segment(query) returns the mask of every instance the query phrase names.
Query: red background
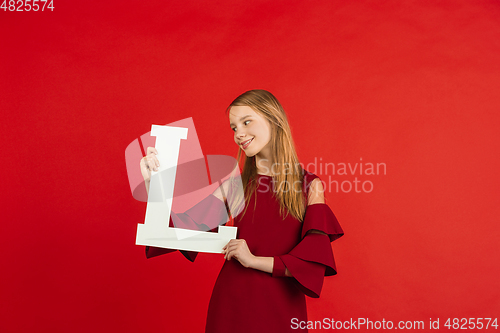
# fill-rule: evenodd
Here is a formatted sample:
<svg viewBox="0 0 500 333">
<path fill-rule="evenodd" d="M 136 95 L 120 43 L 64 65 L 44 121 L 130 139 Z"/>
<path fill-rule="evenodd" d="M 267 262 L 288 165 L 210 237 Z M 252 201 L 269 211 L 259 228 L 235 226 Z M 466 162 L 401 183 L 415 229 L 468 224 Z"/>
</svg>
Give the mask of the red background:
<svg viewBox="0 0 500 333">
<path fill-rule="evenodd" d="M 307 300 L 310 320 L 364 318 L 374 320 L 421 320 L 455 318 L 495 317 L 500 313 L 498 278 L 500 257 L 498 247 L 499 166 L 500 48 L 500 1 L 324 1 L 320 2 L 254 1 L 167 2 L 163 1 L 55 1 L 53 12 L 0 12 L 0 95 L 2 151 L 1 295 L 0 328 L 1 332 L 144 332 L 149 331 L 202 332 L 210 294 L 223 260 L 221 255 L 202 254 L 191 264 L 179 252 L 146 261 L 143 247 L 134 245 L 137 225 L 144 220 L 145 204 L 132 199 L 125 169 L 124 152 L 129 143 L 150 129 L 152 124 L 164 124 L 189 117 L 194 119 L 204 154 L 236 154 L 224 109 L 239 94 L 255 87 L 272 91 L 287 110 L 301 162 L 356 163 L 360 161 L 387 164 L 387 175 L 357 177 L 374 183 L 372 193 L 329 192 L 326 197 L 347 235 L 333 243 L 339 274 L 326 279 L 321 298 Z M 335 179 L 352 181 L 354 176 L 331 176 Z"/>
</svg>

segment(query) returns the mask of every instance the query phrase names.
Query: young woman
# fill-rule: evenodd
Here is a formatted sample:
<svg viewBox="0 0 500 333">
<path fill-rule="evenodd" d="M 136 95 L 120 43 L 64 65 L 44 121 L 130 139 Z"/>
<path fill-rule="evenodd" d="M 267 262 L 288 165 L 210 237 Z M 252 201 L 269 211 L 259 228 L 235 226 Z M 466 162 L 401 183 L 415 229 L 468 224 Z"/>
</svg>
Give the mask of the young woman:
<svg viewBox="0 0 500 333">
<path fill-rule="evenodd" d="M 325 203 L 322 183 L 317 176 L 302 169 L 297 157 L 287 118 L 282 106 L 272 94 L 264 90 L 251 90 L 237 97 L 230 105 L 227 111 L 235 142 L 239 146 L 238 161 L 244 152 L 244 161 L 241 175 L 244 191 L 244 210 L 234 217 L 234 224 L 238 229 L 237 239 L 230 240 L 222 250 L 225 260 L 214 287 L 207 314 L 206 333 L 245 332 L 286 332 L 307 331 L 304 324 L 307 319 L 307 313 L 305 296 L 319 297 L 324 277 L 337 274 L 330 242 L 344 235 L 343 231 L 332 211 Z M 224 202 L 236 202 L 231 196 L 231 182 L 225 182 L 222 186 L 200 204 L 201 210 L 219 211 L 226 208 Z M 148 155 L 141 160 L 141 168 L 148 187 L 149 170 L 159 167 L 155 148 L 148 148 Z M 172 218 L 183 221 L 187 228 L 211 223 L 202 219 L 208 214 L 188 214 L 181 217 L 176 215 Z M 147 248 L 145 253 L 150 257 L 173 251 L 165 249 Z M 181 251 L 192 262 L 197 254 Z"/>
</svg>

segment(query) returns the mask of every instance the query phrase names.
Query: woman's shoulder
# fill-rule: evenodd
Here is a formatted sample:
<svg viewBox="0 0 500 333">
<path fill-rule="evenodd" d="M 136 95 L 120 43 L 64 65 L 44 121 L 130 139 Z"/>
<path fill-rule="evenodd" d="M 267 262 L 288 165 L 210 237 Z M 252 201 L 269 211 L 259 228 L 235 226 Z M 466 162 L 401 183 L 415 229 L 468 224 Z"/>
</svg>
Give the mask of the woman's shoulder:
<svg viewBox="0 0 500 333">
<path fill-rule="evenodd" d="M 314 181 L 317 179 L 317 181 L 321 181 L 320 177 L 315 174 L 303 169 L 303 184 L 304 192 L 306 193 L 306 197 L 308 195 L 311 187 L 311 185 L 315 183 Z"/>
<path fill-rule="evenodd" d="M 303 181 L 305 185 L 311 184 L 315 179 L 319 179 L 319 176 L 304 169 L 303 170 Z"/>
</svg>

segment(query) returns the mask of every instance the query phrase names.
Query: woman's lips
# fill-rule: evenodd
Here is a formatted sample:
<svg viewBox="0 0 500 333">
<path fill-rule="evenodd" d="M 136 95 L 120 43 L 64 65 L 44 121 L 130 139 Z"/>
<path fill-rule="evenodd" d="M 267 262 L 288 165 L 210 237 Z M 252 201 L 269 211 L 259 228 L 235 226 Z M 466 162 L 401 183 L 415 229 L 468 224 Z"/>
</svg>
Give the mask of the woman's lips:
<svg viewBox="0 0 500 333">
<path fill-rule="evenodd" d="M 242 149 L 244 149 L 245 150 L 250 144 L 253 140 L 253 137 L 252 139 L 242 142 L 241 145 Z"/>
</svg>

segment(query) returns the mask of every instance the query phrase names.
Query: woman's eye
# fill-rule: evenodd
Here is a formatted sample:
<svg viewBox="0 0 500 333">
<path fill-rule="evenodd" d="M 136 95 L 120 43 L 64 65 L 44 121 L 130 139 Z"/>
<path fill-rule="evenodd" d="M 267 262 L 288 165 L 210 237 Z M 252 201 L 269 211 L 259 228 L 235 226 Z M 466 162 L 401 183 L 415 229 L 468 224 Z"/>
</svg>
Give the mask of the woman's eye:
<svg viewBox="0 0 500 333">
<path fill-rule="evenodd" d="M 249 120 L 247 120 L 243 122 L 243 126 L 244 124 L 245 126 L 249 124 L 251 121 Z M 233 127 L 230 129 L 234 132 L 236 132 L 237 128 L 238 127 Z"/>
</svg>

